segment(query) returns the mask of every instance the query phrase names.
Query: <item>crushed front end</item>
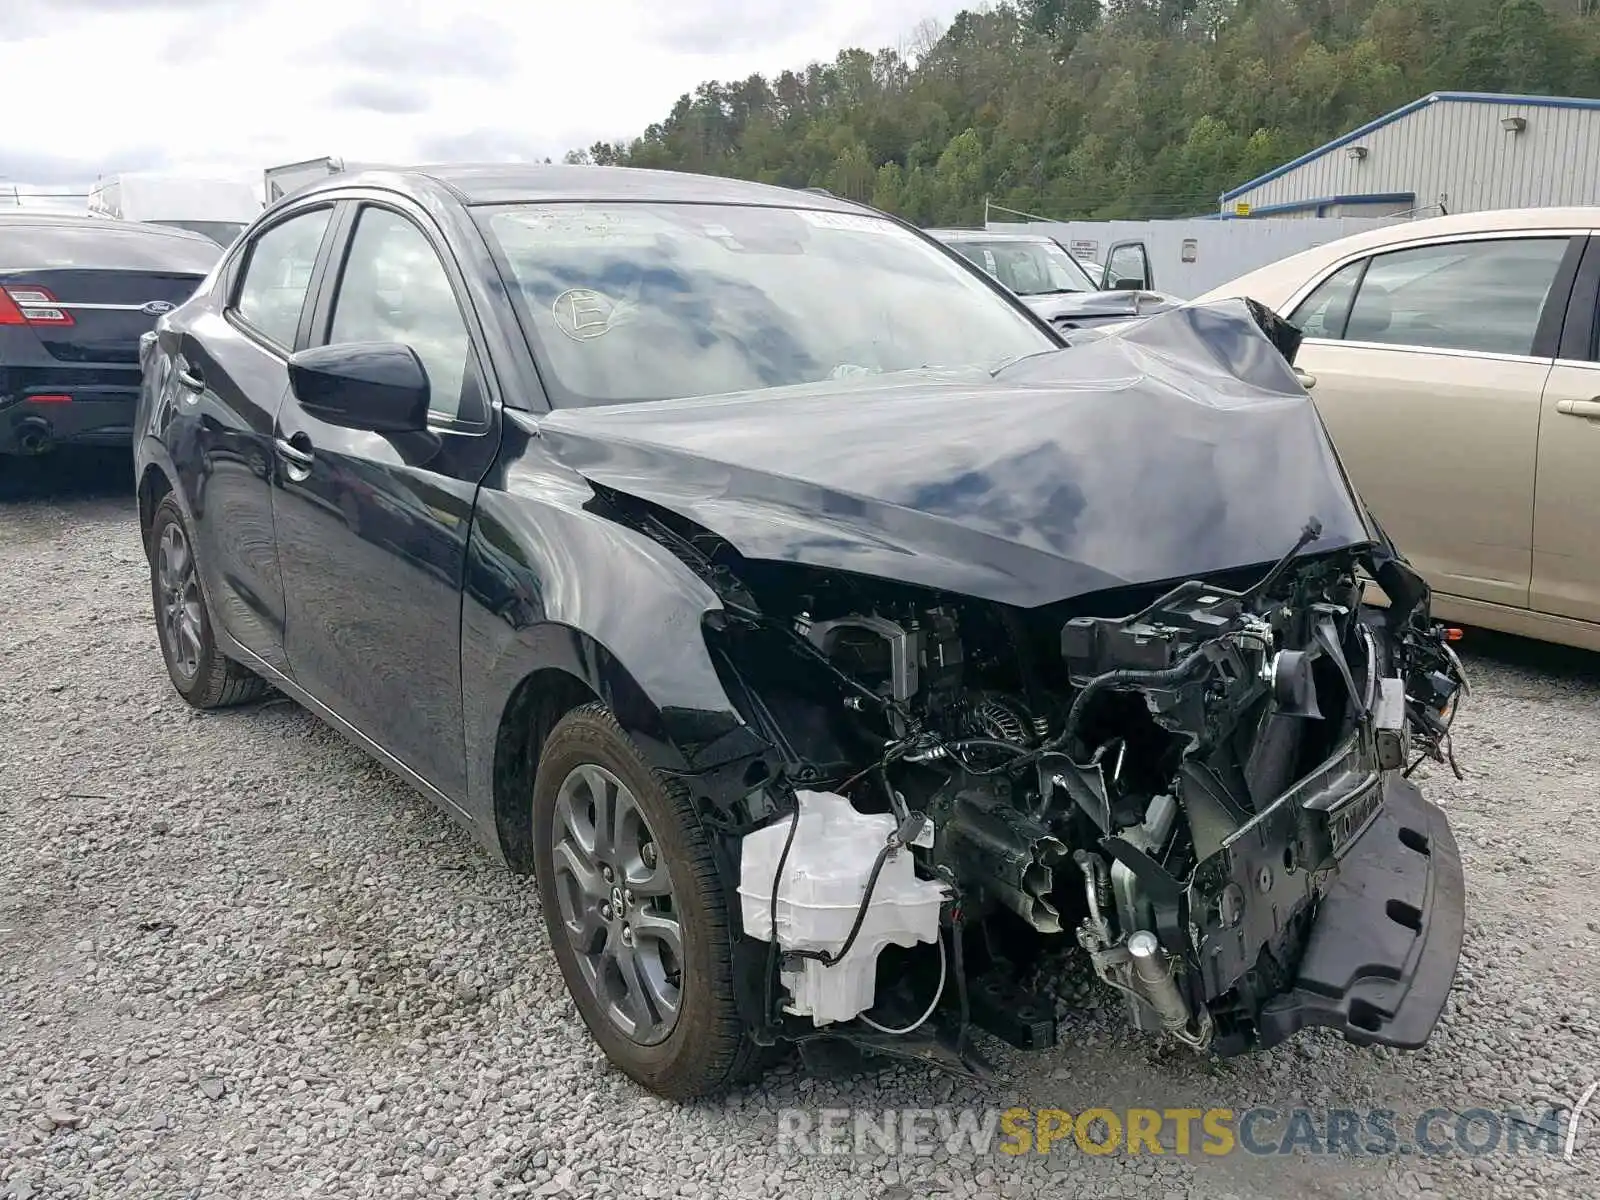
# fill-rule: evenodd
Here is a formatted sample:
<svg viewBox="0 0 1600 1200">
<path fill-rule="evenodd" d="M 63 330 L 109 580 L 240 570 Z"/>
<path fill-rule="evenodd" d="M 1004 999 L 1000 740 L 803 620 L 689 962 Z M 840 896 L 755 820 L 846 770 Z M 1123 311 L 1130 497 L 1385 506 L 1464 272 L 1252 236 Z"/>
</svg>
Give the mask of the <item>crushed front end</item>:
<svg viewBox="0 0 1600 1200">
<path fill-rule="evenodd" d="M 968 1038 L 975 1025 L 1025 1049 L 1055 1044 L 1055 1008 L 1031 986 L 1042 965 L 1080 947 L 1141 1029 L 1224 1055 L 1272 1045 L 1310 1025 L 1334 1026 L 1352 1041 L 1416 1047 L 1429 1037 L 1452 983 L 1464 928 L 1461 865 L 1445 818 L 1406 777 L 1422 756 L 1451 762 L 1448 728 L 1465 681 L 1444 630 L 1430 622 L 1425 584 L 1382 545 L 1303 555 L 1316 526 L 1274 567 L 1024 609 L 832 571 L 744 559 L 719 538 L 651 506 L 614 496 L 618 517 L 669 546 L 722 597 L 705 635 L 729 696 L 769 750 L 707 814 L 721 836 L 745 998 L 758 1039 L 808 1042 L 829 1038 L 981 1074 L 986 1068 Z M 1362 601 L 1373 580 L 1389 597 L 1384 608 Z"/>
</svg>

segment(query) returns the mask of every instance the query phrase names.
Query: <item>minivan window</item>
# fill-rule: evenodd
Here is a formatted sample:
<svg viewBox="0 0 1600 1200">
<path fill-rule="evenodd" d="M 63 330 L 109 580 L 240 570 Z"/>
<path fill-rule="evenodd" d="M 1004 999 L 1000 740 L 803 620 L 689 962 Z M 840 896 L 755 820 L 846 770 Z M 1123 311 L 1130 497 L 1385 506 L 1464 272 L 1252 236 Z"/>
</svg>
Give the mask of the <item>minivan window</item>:
<svg viewBox="0 0 1600 1200">
<path fill-rule="evenodd" d="M 1531 354 L 1541 314 L 1570 240 L 1560 236 L 1473 240 L 1416 247 L 1373 256 L 1355 297 L 1343 335 L 1346 341 L 1518 355 Z"/>
<path fill-rule="evenodd" d="M 236 312 L 253 328 L 283 348 L 293 347 L 301 313 L 331 209 L 321 208 L 301 213 L 267 229 L 249 246 L 243 276 L 237 293 Z"/>
<path fill-rule="evenodd" d="M 609 404 L 766 389 L 925 368 L 985 367 L 1058 346 L 1041 328 L 963 265 L 897 222 L 863 213 L 775 207 L 660 203 L 538 203 L 479 208 L 481 224 L 505 265 L 506 281 L 556 404 Z"/>
</svg>

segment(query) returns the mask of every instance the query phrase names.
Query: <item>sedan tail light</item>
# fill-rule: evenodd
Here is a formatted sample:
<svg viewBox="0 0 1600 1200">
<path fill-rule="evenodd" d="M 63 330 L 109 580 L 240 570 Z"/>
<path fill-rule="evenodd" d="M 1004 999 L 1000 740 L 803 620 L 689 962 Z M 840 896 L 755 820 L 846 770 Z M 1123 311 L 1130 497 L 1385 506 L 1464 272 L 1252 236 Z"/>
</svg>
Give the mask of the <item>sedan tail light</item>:
<svg viewBox="0 0 1600 1200">
<path fill-rule="evenodd" d="M 0 288 L 0 326 L 17 325 L 69 327 L 76 323 L 69 312 L 58 306 L 58 301 L 48 289 L 34 285 L 8 285 Z"/>
</svg>

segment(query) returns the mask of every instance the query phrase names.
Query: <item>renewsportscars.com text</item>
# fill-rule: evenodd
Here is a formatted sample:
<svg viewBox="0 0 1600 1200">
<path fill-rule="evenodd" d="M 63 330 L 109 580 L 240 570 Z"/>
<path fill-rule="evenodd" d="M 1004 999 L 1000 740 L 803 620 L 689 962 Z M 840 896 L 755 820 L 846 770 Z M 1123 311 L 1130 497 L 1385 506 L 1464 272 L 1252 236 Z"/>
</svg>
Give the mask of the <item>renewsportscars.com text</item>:
<svg viewBox="0 0 1600 1200">
<path fill-rule="evenodd" d="M 861 1110 L 845 1108 L 785 1109 L 776 1114 L 779 1148 L 797 1154 L 930 1155 L 942 1148 L 952 1155 L 1042 1155 L 1065 1152 L 1092 1155 L 1318 1155 L 1387 1157 L 1396 1154 L 1481 1156 L 1498 1153 L 1560 1155 L 1568 1119 L 1564 1109 L 1551 1108 L 1536 1114 L 1513 1108 L 1430 1109 L 1412 1116 L 1387 1109 L 1149 1108 L 1017 1109 L 954 1108 Z"/>
</svg>

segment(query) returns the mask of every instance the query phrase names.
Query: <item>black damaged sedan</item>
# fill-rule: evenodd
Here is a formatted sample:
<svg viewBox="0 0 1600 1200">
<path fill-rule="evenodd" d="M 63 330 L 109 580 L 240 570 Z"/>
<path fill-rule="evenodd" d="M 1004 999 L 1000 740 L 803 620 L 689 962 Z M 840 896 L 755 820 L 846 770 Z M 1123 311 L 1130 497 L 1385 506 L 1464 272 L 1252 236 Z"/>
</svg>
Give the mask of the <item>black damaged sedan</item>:
<svg viewBox="0 0 1600 1200">
<path fill-rule="evenodd" d="M 1056 1043 L 1055 1013 L 1039 982 L 1069 955 L 1085 954 L 1139 1028 L 1223 1056 L 1272 1045 L 1318 1024 L 1359 1042 L 1418 1047 L 1431 1035 L 1453 981 L 1464 926 L 1461 866 L 1446 818 L 1405 776 L 1420 755 L 1443 759 L 1463 678 L 1421 581 L 1364 510 L 1292 368 L 1297 335 L 1247 302 L 1185 307 L 1072 348 L 973 266 L 898 220 L 824 195 L 686 175 L 565 166 L 426 169 L 330 178 L 263 212 L 198 291 L 144 339 L 135 464 L 159 641 L 173 685 L 192 706 L 216 709 L 281 688 L 438 802 L 514 870 L 535 872 L 553 950 L 581 1016 L 612 1063 L 649 1089 L 679 1099 L 712 1093 L 759 1069 L 770 1046 L 830 1044 L 982 1074 L 975 1029 L 1036 1050 Z"/>
</svg>

